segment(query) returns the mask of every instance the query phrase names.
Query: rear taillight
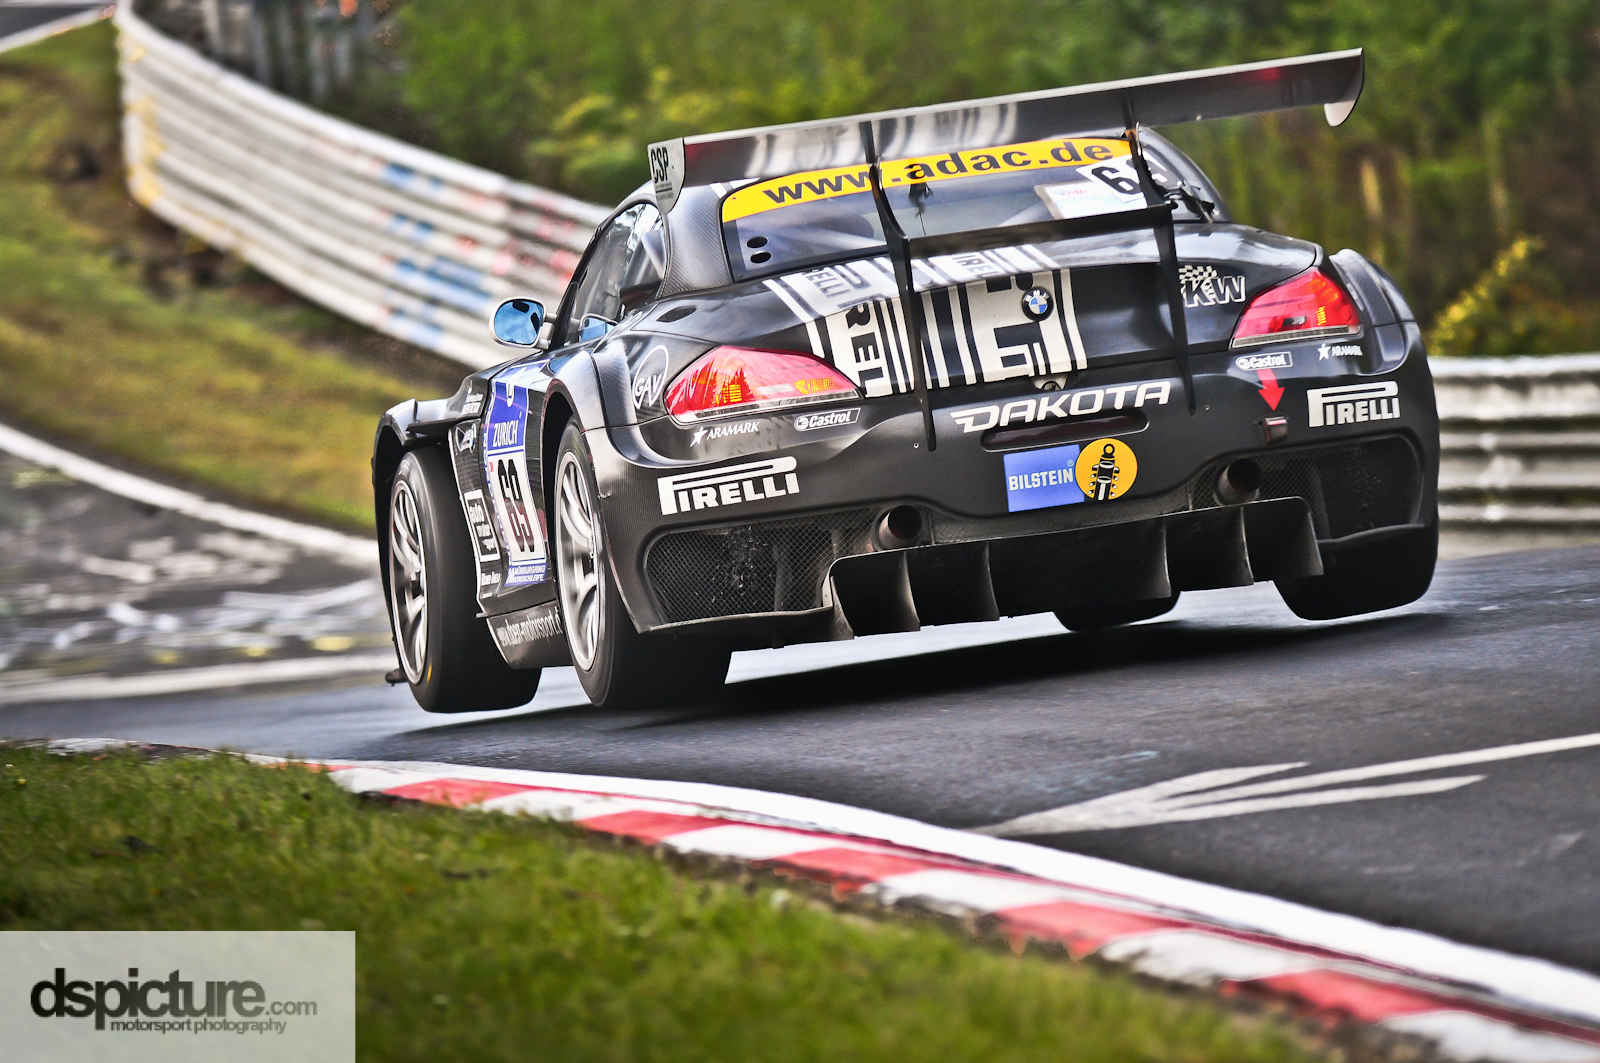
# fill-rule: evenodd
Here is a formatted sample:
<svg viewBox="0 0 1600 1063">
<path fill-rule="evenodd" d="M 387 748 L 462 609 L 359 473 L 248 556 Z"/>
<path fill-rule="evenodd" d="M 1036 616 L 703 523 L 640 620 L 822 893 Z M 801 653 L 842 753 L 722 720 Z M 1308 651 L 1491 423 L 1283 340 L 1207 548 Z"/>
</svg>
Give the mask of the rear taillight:
<svg viewBox="0 0 1600 1063">
<path fill-rule="evenodd" d="M 1362 329 L 1357 310 L 1344 290 L 1331 278 L 1315 267 L 1258 295 L 1245 310 L 1234 333 L 1231 346 L 1237 348 L 1271 343 L 1294 342 L 1313 338 L 1355 335 Z"/>
<path fill-rule="evenodd" d="M 666 393 L 666 407 L 674 419 L 683 422 L 693 422 L 713 417 L 762 412 L 782 407 L 860 397 L 856 386 L 834 368 L 811 355 L 797 352 L 723 346 L 712 350 L 686 368 L 673 382 Z"/>
</svg>

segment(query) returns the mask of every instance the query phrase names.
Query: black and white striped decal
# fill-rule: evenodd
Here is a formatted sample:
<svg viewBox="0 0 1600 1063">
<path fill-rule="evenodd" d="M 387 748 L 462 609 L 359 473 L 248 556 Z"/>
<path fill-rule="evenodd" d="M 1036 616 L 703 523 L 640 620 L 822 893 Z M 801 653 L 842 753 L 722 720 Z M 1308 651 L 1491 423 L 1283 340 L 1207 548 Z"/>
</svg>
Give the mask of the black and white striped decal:
<svg viewBox="0 0 1600 1063">
<path fill-rule="evenodd" d="M 1087 367 L 1074 311 L 1069 270 L 1054 268 L 1024 247 L 995 250 L 914 262 L 914 285 L 918 288 L 927 329 L 926 370 L 930 387 L 950 387 L 1022 377 L 1056 375 Z M 871 398 L 913 390 L 911 354 L 898 291 L 887 259 L 880 258 L 813 269 L 765 281 L 806 325 L 814 353 L 832 363 Z M 1053 313 L 1036 322 L 1023 311 L 1022 296 L 1033 287 L 1043 288 L 1053 298 Z"/>
</svg>

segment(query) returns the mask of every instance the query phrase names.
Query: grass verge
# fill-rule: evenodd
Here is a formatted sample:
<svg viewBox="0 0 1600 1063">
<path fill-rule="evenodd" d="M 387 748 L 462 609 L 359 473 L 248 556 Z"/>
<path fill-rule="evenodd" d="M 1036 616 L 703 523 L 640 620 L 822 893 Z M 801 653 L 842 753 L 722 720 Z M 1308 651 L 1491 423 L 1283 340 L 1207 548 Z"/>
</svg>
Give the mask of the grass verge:
<svg viewBox="0 0 1600 1063">
<path fill-rule="evenodd" d="M 244 501 L 367 532 L 372 528 L 368 460 L 377 415 L 403 398 L 452 392 L 464 372 L 342 321 L 166 227 L 127 199 L 122 174 L 114 29 L 102 22 L 0 56 L 0 339 L 0 412 L 23 424 Z"/>
<path fill-rule="evenodd" d="M 968 941 L 931 920 L 863 919 L 770 884 L 699 877 L 674 870 L 639 849 L 616 847 L 559 824 L 358 799 L 311 772 L 258 768 L 231 757 L 146 761 L 128 753 L 66 759 L 23 747 L 0 749 L 0 930 L 338 929 L 357 933 L 358 1047 L 363 1060 L 869 1060 L 1280 1061 L 1318 1058 L 1274 1019 L 1242 1016 L 1197 996 L 1175 996 L 1113 971 L 1031 953 L 1022 956 Z"/>
</svg>

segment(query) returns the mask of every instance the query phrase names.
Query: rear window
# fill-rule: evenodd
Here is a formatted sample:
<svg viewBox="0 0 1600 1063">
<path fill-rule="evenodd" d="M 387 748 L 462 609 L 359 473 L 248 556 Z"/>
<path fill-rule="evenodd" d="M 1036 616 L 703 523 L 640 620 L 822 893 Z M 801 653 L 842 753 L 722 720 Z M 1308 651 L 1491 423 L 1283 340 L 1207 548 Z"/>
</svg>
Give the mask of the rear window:
<svg viewBox="0 0 1600 1063">
<path fill-rule="evenodd" d="M 1144 206 L 1127 141 L 1119 138 L 1061 138 L 883 162 L 880 168 L 887 198 L 904 232 L 915 237 L 1138 209 Z M 866 165 L 805 172 L 743 185 L 726 195 L 720 208 L 724 239 L 735 278 L 746 279 L 829 261 L 883 253 L 884 239 Z M 1148 141 L 1146 155 L 1157 182 L 1175 188 L 1181 176 L 1205 198 L 1215 200 L 1215 192 L 1186 158 L 1177 167 L 1158 147 Z M 1181 203 L 1177 217 L 1181 220 L 1202 220 Z"/>
</svg>

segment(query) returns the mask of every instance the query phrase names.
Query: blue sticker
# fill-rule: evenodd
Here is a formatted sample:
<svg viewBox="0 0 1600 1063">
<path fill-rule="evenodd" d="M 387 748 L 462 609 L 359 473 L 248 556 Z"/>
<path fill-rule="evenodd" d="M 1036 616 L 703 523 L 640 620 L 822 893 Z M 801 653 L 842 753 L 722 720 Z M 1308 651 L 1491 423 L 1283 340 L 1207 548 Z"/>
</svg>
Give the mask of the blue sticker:
<svg viewBox="0 0 1600 1063">
<path fill-rule="evenodd" d="M 1044 449 L 1004 454 L 1008 511 L 1016 512 L 1079 503 L 1086 499 L 1077 482 L 1075 470 L 1080 451 L 1078 444 Z"/>
</svg>

